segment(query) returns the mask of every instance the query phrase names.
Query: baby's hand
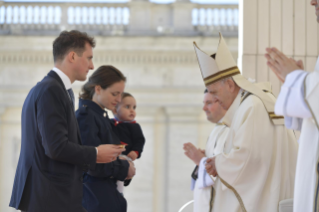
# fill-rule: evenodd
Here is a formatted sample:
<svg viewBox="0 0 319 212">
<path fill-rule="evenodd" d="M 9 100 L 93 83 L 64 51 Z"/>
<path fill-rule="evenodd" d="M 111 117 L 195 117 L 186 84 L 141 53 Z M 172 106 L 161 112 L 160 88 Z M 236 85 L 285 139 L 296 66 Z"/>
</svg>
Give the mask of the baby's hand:
<svg viewBox="0 0 319 212">
<path fill-rule="evenodd" d="M 135 161 L 138 156 L 136 152 L 135 151 L 131 151 L 127 156 L 131 158 L 133 162 L 134 161 L 134 159 Z"/>
</svg>

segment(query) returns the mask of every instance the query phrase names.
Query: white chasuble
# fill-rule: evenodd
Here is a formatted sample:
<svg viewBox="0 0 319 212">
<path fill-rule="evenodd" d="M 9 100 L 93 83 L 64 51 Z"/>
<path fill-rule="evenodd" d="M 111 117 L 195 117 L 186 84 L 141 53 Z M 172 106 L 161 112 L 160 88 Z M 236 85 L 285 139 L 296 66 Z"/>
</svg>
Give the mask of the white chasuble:
<svg viewBox="0 0 319 212">
<path fill-rule="evenodd" d="M 210 204 L 212 195 L 212 186 L 214 182 L 205 169 L 205 163 L 207 158 L 215 156 L 222 153 L 223 151 L 225 140 L 227 136 L 229 129 L 226 125 L 220 124 L 216 124 L 211 133 L 208 139 L 205 150 L 206 156 L 200 162 L 198 169 L 198 177 L 195 183 L 194 193 L 194 212 L 210 212 Z"/>
<path fill-rule="evenodd" d="M 297 157 L 298 145 L 292 130 L 286 129 L 284 125 L 274 125 L 270 119 L 267 111 L 262 101 L 256 96 L 252 94 L 241 100 L 242 91 L 238 95 L 227 112 L 223 120 L 230 128 L 225 144 L 223 153 L 217 156 L 215 162 L 218 175 L 215 185 L 215 195 L 213 201 L 213 212 L 237 212 L 241 211 L 256 212 L 274 212 L 278 211 L 278 205 L 281 200 L 293 198 L 296 161 Z"/>
<path fill-rule="evenodd" d="M 319 64 L 318 61 L 314 72 L 310 73 L 301 70 L 297 70 L 287 75 L 286 80 L 281 89 L 280 94 L 276 103 L 275 112 L 278 114 L 285 115 L 285 122 L 287 127 L 301 130 L 301 134 L 299 140 L 299 148 L 296 174 L 294 200 L 294 212 L 315 212 L 319 211 L 319 205 L 318 196 L 319 189 L 318 184 L 319 180 L 318 176 L 319 168 L 319 127 L 318 123 L 319 119 Z"/>
</svg>

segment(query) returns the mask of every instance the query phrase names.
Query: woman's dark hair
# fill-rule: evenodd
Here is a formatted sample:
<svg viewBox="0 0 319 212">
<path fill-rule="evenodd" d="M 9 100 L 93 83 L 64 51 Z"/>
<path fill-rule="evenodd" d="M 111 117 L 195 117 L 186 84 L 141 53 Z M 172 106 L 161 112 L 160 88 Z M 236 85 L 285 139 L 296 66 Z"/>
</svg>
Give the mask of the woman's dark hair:
<svg viewBox="0 0 319 212">
<path fill-rule="evenodd" d="M 80 95 L 80 99 L 92 100 L 93 96 L 95 92 L 95 86 L 100 85 L 102 89 L 106 89 L 107 88 L 115 83 L 122 81 L 126 82 L 126 77 L 116 68 L 112 66 L 108 65 L 103 65 L 105 66 L 100 66 L 89 78 L 87 82 L 83 85 Z"/>
</svg>

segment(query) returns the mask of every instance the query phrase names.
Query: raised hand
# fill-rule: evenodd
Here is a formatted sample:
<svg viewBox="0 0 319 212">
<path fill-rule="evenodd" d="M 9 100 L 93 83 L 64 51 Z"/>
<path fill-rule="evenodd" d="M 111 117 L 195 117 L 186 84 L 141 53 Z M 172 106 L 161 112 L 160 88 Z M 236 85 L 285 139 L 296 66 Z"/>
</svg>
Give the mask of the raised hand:
<svg viewBox="0 0 319 212">
<path fill-rule="evenodd" d="M 267 62 L 268 67 L 275 73 L 281 82 L 285 81 L 287 75 L 292 72 L 299 69 L 304 69 L 303 64 L 301 60 L 297 61 L 291 58 L 290 59 L 276 48 L 266 48 L 267 53 L 265 55 Z"/>
<path fill-rule="evenodd" d="M 96 162 L 99 163 L 108 163 L 113 161 L 126 149 L 118 145 L 108 144 L 104 144 L 97 147 L 98 152 Z"/>
<path fill-rule="evenodd" d="M 185 143 L 183 148 L 185 151 L 185 155 L 191 159 L 196 165 L 199 165 L 200 162 L 203 157 L 205 157 L 205 155 L 202 151 L 198 149 L 191 143 Z"/>
</svg>

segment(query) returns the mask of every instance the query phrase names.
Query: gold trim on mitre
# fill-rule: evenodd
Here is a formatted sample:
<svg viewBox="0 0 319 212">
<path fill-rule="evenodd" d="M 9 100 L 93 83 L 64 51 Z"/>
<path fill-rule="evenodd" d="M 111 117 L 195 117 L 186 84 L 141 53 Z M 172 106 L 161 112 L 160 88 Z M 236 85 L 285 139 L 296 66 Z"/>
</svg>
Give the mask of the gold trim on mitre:
<svg viewBox="0 0 319 212">
<path fill-rule="evenodd" d="M 212 84 L 218 81 L 235 75 L 240 74 L 240 72 L 237 66 L 233 67 L 232 67 L 223 71 L 219 72 L 204 79 L 204 82 L 206 86 L 210 84 Z"/>
<path fill-rule="evenodd" d="M 194 48 L 196 54 L 202 77 L 206 86 L 222 79 L 230 77 L 235 75 L 240 74 L 240 72 L 235 61 L 234 60 L 232 55 L 228 48 L 223 36 L 219 32 L 220 38 L 218 47 L 216 53 L 210 56 L 199 48 L 195 42 L 193 42 Z"/>
</svg>

